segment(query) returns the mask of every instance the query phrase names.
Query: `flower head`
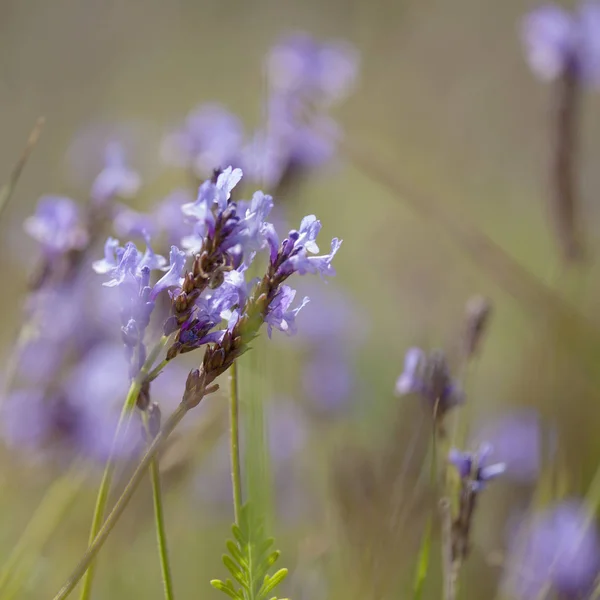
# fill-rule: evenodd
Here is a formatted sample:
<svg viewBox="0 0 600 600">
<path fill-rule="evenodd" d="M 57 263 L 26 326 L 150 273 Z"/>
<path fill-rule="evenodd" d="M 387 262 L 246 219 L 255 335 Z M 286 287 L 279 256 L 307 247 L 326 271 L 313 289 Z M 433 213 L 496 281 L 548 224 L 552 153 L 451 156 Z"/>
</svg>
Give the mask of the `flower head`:
<svg viewBox="0 0 600 600">
<path fill-rule="evenodd" d="M 528 63 L 536 75 L 542 80 L 551 81 L 561 76 L 569 70 L 583 81 L 595 86 L 600 83 L 600 5 L 596 0 L 589 0 L 581 3 L 576 13 L 570 13 L 557 5 L 551 4 L 544 5 L 534 10 L 523 18 L 521 33 Z"/>
<path fill-rule="evenodd" d="M 38 203 L 35 214 L 25 220 L 24 227 L 26 232 L 32 237 L 39 242 L 44 252 L 49 256 L 54 256 L 85 247 L 88 241 L 88 233 L 82 222 L 80 212 L 75 202 L 68 198 L 59 196 L 43 196 Z"/>
<path fill-rule="evenodd" d="M 241 123 L 237 117 L 220 106 L 213 104 L 206 104 L 194 109 L 187 117 L 184 124 L 167 135 L 164 139 L 162 146 L 162 156 L 167 163 L 178 167 L 191 169 L 199 176 L 206 176 L 214 169 L 237 163 L 243 135 L 243 131 Z"/>
<path fill-rule="evenodd" d="M 141 177 L 137 172 L 128 166 L 125 156 L 125 152 L 123 147 L 119 142 L 113 141 L 106 144 L 104 159 L 105 162 L 104 167 L 94 181 L 92 185 L 91 195 L 93 200 L 100 203 L 104 203 L 116 197 L 127 199 L 132 198 L 136 196 L 141 186 Z"/>
<path fill-rule="evenodd" d="M 411 348 L 406 353 L 403 371 L 396 382 L 396 391 L 397 395 L 418 394 L 423 398 L 442 415 L 452 408 L 464 402 L 464 395 L 458 383 L 453 381 L 443 353 L 439 351 L 433 351 L 428 355 L 419 348 Z"/>
<path fill-rule="evenodd" d="M 568 499 L 527 520 L 522 519 L 513 530 L 507 555 L 510 559 L 505 572 L 505 585 L 513 596 L 520 600 L 531 600 L 546 597 L 550 591 L 556 591 L 560 597 L 579 598 L 587 597 L 600 568 L 600 539 L 593 523 L 593 519 L 581 502 L 575 499 Z"/>
<path fill-rule="evenodd" d="M 454 448 L 450 450 L 448 460 L 456 469 L 462 482 L 469 487 L 472 491 L 477 492 L 483 489 L 486 483 L 504 472 L 506 467 L 504 463 L 486 464 L 492 451 L 491 445 L 487 444 L 481 444 L 479 448 L 474 452 L 462 452 Z"/>
<path fill-rule="evenodd" d="M 295 34 L 284 39 L 272 48 L 267 59 L 267 65 L 270 84 L 276 92 L 297 95 L 306 95 L 324 104 L 331 104 L 345 97 L 354 84 L 357 75 L 358 59 L 357 53 L 349 44 L 335 43 L 321 44 L 306 34 Z"/>
</svg>

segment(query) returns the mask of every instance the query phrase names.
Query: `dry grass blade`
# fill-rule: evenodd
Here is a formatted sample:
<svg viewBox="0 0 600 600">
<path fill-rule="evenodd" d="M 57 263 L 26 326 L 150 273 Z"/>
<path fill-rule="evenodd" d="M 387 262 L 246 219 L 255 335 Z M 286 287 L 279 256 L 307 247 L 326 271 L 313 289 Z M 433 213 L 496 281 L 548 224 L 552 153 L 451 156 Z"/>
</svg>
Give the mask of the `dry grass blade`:
<svg viewBox="0 0 600 600">
<path fill-rule="evenodd" d="M 45 122 L 44 118 L 40 117 L 37 121 L 33 129 L 30 134 L 21 156 L 13 168 L 9 180 L 0 190 L 0 216 L 1 216 L 13 194 L 19 179 L 31 153 L 37 144 Z"/>
<path fill-rule="evenodd" d="M 573 363 L 576 372 L 583 373 L 588 384 L 600 385 L 600 372 L 597 368 L 597 354 L 600 347 L 600 331 L 597 325 L 582 314 L 508 254 L 497 244 L 465 219 L 464 214 L 457 214 L 440 202 L 412 189 L 397 176 L 397 167 L 386 167 L 372 160 L 369 150 L 346 142 L 343 149 L 346 156 L 364 174 L 388 188 L 395 196 L 399 197 L 417 213 L 449 235 L 465 255 L 497 283 L 501 288 L 514 297 L 532 320 L 554 323 L 554 333 L 557 337 L 557 348 L 563 349 L 563 358 Z"/>
</svg>

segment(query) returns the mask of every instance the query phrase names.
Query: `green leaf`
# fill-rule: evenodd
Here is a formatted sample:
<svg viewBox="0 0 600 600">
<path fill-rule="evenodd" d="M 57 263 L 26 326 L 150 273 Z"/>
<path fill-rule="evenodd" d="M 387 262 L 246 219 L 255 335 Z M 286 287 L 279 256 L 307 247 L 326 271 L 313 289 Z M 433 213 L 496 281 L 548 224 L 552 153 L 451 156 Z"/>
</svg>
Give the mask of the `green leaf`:
<svg viewBox="0 0 600 600">
<path fill-rule="evenodd" d="M 233 535 L 240 546 L 244 546 L 247 542 L 246 538 L 244 537 L 240 528 L 235 524 L 233 524 L 232 527 L 232 531 Z"/>
<path fill-rule="evenodd" d="M 422 595 L 424 582 L 428 573 L 430 553 L 432 538 L 432 519 L 430 515 L 427 520 L 425 529 L 421 544 L 413 588 L 413 600 L 420 600 Z"/>
<path fill-rule="evenodd" d="M 280 555 L 280 551 L 276 550 L 271 554 L 267 557 L 263 564 L 265 571 L 269 569 L 278 559 Z"/>
<path fill-rule="evenodd" d="M 223 555 L 222 560 L 227 569 L 229 570 L 232 575 L 244 588 L 248 589 L 249 585 L 247 574 L 242 571 L 239 565 L 235 563 L 233 559 L 228 555 Z"/>
<path fill-rule="evenodd" d="M 265 597 L 271 591 L 278 585 L 287 577 L 288 573 L 287 569 L 283 568 L 278 571 L 271 577 L 267 576 L 266 575 L 265 580 L 259 592 L 259 598 Z"/>
<path fill-rule="evenodd" d="M 224 593 L 230 597 L 234 600 L 243 600 L 242 596 L 240 596 L 238 592 L 234 589 L 230 581 L 228 580 L 227 584 L 218 579 L 210 580 L 210 584 L 216 589 Z"/>
<path fill-rule="evenodd" d="M 247 568 L 247 562 L 238 546 L 232 541 L 228 540 L 226 543 L 227 548 L 230 554 L 239 564 L 243 568 Z"/>
</svg>

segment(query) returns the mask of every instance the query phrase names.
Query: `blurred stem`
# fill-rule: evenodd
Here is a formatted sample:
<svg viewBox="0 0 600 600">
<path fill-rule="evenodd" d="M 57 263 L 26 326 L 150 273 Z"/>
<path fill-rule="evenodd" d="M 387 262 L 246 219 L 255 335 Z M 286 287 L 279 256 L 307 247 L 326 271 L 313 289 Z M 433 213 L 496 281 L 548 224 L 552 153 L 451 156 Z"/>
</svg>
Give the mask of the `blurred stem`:
<svg viewBox="0 0 600 600">
<path fill-rule="evenodd" d="M 99 530 L 97 535 L 86 551 L 66 582 L 52 600 L 63 600 L 68 597 L 78 583 L 93 563 L 96 556 L 126 508 L 152 461 L 162 447 L 164 443 L 189 410 L 188 404 L 182 402 L 168 419 L 161 430 L 152 441 L 111 512 L 102 526 Z"/>
<path fill-rule="evenodd" d="M 239 526 L 242 504 L 241 475 L 239 439 L 239 408 L 238 385 L 238 374 L 237 361 L 234 361 L 230 369 L 230 440 L 231 470 L 235 523 Z"/>
<path fill-rule="evenodd" d="M 49 539 L 58 524 L 74 500 L 85 478 L 81 463 L 76 462 L 58 479 L 54 481 L 45 494 L 21 536 L 14 546 L 0 573 L 0 598 L 4 599 L 18 592 L 25 579 L 29 576 L 31 571 L 30 562 L 23 567 L 21 563 L 26 559 L 37 555 Z"/>
<path fill-rule="evenodd" d="M 39 117 L 27 140 L 26 145 L 19 159 L 13 168 L 8 181 L 0 190 L 0 216 L 8 204 L 13 194 L 19 179 L 31 153 L 37 144 L 45 122 L 45 118 Z"/>
<path fill-rule="evenodd" d="M 158 356 L 167 343 L 169 336 L 163 336 L 149 354 L 139 373 L 132 382 L 121 412 L 114 435 L 109 456 L 106 463 L 98 493 L 90 530 L 89 545 L 93 543 L 99 533 L 103 520 L 115 466 L 115 456 L 123 428 L 127 429 L 131 415 L 136 403 L 143 382 Z M 84 580 L 80 600 L 89 600 L 96 566 L 92 563 Z"/>
<path fill-rule="evenodd" d="M 154 457 L 150 462 L 149 468 L 152 488 L 154 511 L 154 515 L 157 538 L 157 544 L 164 589 L 164 596 L 166 600 L 173 600 L 174 598 L 172 575 L 167 545 L 162 496 L 158 458 Z M 151 433 L 148 424 L 147 414 L 144 412 L 144 425 L 149 441 L 151 438 Z"/>
</svg>

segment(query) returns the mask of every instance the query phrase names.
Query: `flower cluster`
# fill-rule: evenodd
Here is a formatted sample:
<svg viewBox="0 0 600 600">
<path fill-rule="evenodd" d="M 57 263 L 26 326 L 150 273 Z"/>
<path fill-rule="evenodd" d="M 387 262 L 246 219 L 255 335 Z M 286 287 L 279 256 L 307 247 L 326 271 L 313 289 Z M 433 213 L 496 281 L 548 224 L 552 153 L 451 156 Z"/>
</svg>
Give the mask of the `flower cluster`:
<svg viewBox="0 0 600 600">
<path fill-rule="evenodd" d="M 350 46 L 342 43 L 320 44 L 308 35 L 298 34 L 284 39 L 271 50 L 266 61 L 269 93 L 265 123 L 247 138 L 237 117 L 218 105 L 211 103 L 200 106 L 189 113 L 183 125 L 170 132 L 163 141 L 162 154 L 167 163 L 190 170 L 198 177 L 207 176 L 213 168 L 230 164 L 242 168 L 252 181 L 259 182 L 269 190 L 280 191 L 298 174 L 326 163 L 333 157 L 340 132 L 335 122 L 328 114 L 329 109 L 348 95 L 356 79 L 358 68 L 357 52 Z"/>
<path fill-rule="evenodd" d="M 182 214 L 193 223 L 192 233 L 181 241 L 191 258 L 191 268 L 183 274 L 187 254 L 173 245 L 167 273 L 154 285 L 149 284 L 152 270 L 166 270 L 165 259 L 152 251 L 148 239 L 146 251 L 142 254 L 131 241 L 121 248 L 116 240 L 109 238 L 105 246 L 105 258 L 94 263 L 94 270 L 109 277 L 104 285 L 120 289 L 123 339 L 133 363 L 132 377 L 140 370 L 146 358 L 144 338 L 158 295 L 168 289 L 171 295 L 171 315 L 164 324 L 164 335 L 177 334 L 167 354 L 167 360 L 210 343 L 216 344 L 205 356 L 207 371 L 212 373 L 211 380 L 227 368 L 244 350 L 263 322 L 267 324 L 269 336 L 274 328 L 289 334 L 295 333 L 295 317 L 309 299 L 305 299 L 292 309 L 296 291 L 284 283 L 293 273 L 332 276 L 335 272 L 331 263 L 342 242 L 334 237 L 329 254 L 320 255 L 316 239 L 321 228 L 320 222 L 312 214 L 303 219 L 298 230 L 291 231 L 281 243 L 272 223 L 266 221 L 273 204 L 272 198 L 259 191 L 255 193 L 250 201 L 233 201 L 232 193 L 242 177 L 242 170 L 229 167 L 200 186 L 196 201 L 182 206 Z M 259 251 L 268 249 L 269 261 L 267 274 L 259 282 L 246 281 L 247 270 Z M 224 328 L 217 328 L 225 320 Z"/>
</svg>

